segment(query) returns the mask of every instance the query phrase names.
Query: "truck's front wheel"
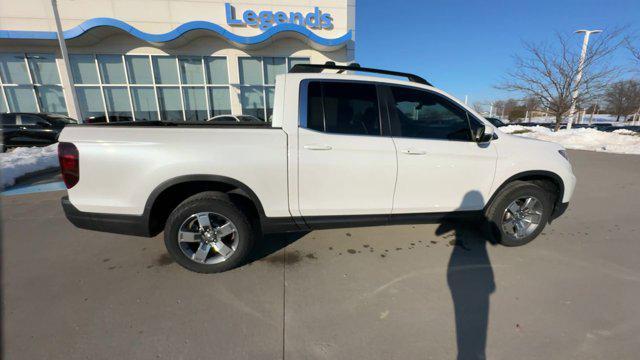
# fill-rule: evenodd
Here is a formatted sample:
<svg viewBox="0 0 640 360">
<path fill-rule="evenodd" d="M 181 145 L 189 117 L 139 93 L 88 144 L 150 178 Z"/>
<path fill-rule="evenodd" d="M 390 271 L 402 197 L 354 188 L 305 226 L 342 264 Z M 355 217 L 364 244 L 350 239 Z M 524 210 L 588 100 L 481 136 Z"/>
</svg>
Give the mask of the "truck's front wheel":
<svg viewBox="0 0 640 360">
<path fill-rule="evenodd" d="M 254 242 L 254 234 L 249 221 L 243 212 L 228 199 L 225 194 L 217 192 L 204 192 L 188 198 L 175 208 L 167 220 L 164 231 L 165 244 L 169 253 L 176 262 L 189 270 L 201 273 L 214 273 L 228 270 L 243 263 L 250 252 Z"/>
<path fill-rule="evenodd" d="M 533 183 L 520 181 L 514 181 L 506 186 L 496 197 L 496 198 L 488 208 L 485 215 L 489 225 L 491 234 L 500 244 L 507 246 L 520 246 L 526 244 L 538 236 L 542 231 L 547 223 L 552 210 L 553 194 Z"/>
</svg>

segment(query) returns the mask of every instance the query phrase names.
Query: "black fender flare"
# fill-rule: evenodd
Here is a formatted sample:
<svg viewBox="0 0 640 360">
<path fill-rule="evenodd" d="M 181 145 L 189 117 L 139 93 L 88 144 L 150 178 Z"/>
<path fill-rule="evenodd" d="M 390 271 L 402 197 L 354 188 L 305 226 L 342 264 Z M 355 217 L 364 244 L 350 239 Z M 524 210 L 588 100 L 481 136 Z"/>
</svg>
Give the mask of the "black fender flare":
<svg viewBox="0 0 640 360">
<path fill-rule="evenodd" d="M 264 209 L 260 200 L 253 190 L 239 180 L 224 176 L 207 174 L 193 174 L 180 176 L 166 180 L 156 187 L 150 194 L 147 199 L 144 210 L 144 213 L 149 220 L 152 208 L 159 195 L 172 186 L 184 183 L 198 181 L 210 181 L 225 184 L 236 188 L 233 192 L 248 198 L 253 202 L 261 218 L 265 217 Z"/>
<path fill-rule="evenodd" d="M 493 193 L 490 198 L 485 205 L 484 211 L 486 210 L 494 200 L 495 198 L 506 185 L 513 181 L 524 179 L 532 177 L 544 177 L 552 179 L 558 186 L 558 197 L 556 200 L 556 207 L 560 204 L 562 204 L 562 200 L 564 196 L 565 187 L 562 178 L 557 174 L 553 172 L 545 170 L 530 170 L 515 174 L 510 177 L 503 182 Z"/>
</svg>

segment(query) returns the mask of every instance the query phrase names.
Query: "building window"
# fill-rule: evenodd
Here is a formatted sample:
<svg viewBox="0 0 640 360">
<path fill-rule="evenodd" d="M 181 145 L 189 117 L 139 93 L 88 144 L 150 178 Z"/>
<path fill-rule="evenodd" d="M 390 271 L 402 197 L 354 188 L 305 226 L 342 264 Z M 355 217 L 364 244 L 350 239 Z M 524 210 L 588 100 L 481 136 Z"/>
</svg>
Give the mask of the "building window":
<svg viewBox="0 0 640 360">
<path fill-rule="evenodd" d="M 206 94 L 204 87 L 183 87 L 183 91 L 185 110 L 185 117 L 187 121 L 200 121 L 208 119 L 207 113 Z"/>
<path fill-rule="evenodd" d="M 245 115 L 250 115 L 255 117 L 265 122 L 264 102 L 263 87 L 261 86 L 242 86 L 240 94 L 242 107 L 242 113 Z"/>
<path fill-rule="evenodd" d="M 99 55 L 72 55 L 74 79 L 81 80 L 76 83 L 76 89 L 82 111 L 82 117 L 90 122 L 155 120 L 172 121 L 203 121 L 213 116 L 231 113 L 230 105 L 227 60 L 221 57 L 128 55 Z"/>
<path fill-rule="evenodd" d="M 1 96 L 0 97 L 0 113 L 4 113 L 8 112 L 5 102 L 4 95 L 3 95 Z"/>
<path fill-rule="evenodd" d="M 12 112 L 38 112 L 38 111 L 32 87 L 24 86 L 13 86 L 11 87 L 5 87 L 5 91 L 8 103 L 8 107 L 10 108 Z"/>
<path fill-rule="evenodd" d="M 208 87 L 208 94 L 209 104 L 211 111 L 211 116 L 215 116 L 227 114 L 231 114 L 230 95 L 228 87 Z"/>
<path fill-rule="evenodd" d="M 103 101 L 101 95 L 99 87 L 81 87 L 76 89 L 77 97 L 81 113 L 82 118 L 87 119 L 93 119 L 97 118 L 96 121 L 99 122 L 104 118 L 105 114 L 103 105 Z"/>
<path fill-rule="evenodd" d="M 229 83 L 228 77 L 228 73 L 227 62 L 226 58 L 220 57 L 208 57 L 204 59 L 205 61 L 205 66 L 207 77 L 207 84 L 224 85 Z"/>
<path fill-rule="evenodd" d="M 37 84 L 48 85 L 57 85 L 61 84 L 56 63 L 55 58 L 52 54 L 30 54 L 28 57 L 28 63 L 33 78 L 33 82 Z"/>
<path fill-rule="evenodd" d="M 28 75 L 24 54 L 2 54 L 0 57 L 0 75 L 4 84 L 30 84 L 31 82 Z"/>
<path fill-rule="evenodd" d="M 98 76 L 98 70 L 96 66 L 96 61 L 93 55 L 70 55 L 70 61 L 73 78 L 75 84 L 95 84 L 99 83 Z"/>
<path fill-rule="evenodd" d="M 57 113 L 67 115 L 66 105 L 54 54 L 42 54 L 0 53 L 0 112 L 42 112 Z"/>
<path fill-rule="evenodd" d="M 252 115 L 263 121 L 271 121 L 274 103 L 275 79 L 277 75 L 284 74 L 293 66 L 300 63 L 309 63 L 309 58 L 263 57 L 247 57 L 238 59 L 239 72 L 240 76 L 240 99 L 242 107 L 242 113 L 245 115 Z"/>
<path fill-rule="evenodd" d="M 133 119 L 131 109 L 131 105 L 128 91 L 126 87 L 105 87 L 104 92 L 106 107 L 111 121 L 130 121 Z"/>
<path fill-rule="evenodd" d="M 125 84 L 127 83 L 124 64 L 122 56 L 118 55 L 98 55 L 97 60 L 101 77 L 102 83 L 107 84 Z"/>
<path fill-rule="evenodd" d="M 129 79 L 130 84 L 153 84 L 153 82 L 150 64 L 150 57 L 142 55 L 135 55 L 131 56 L 125 56 Z"/>
<path fill-rule="evenodd" d="M 179 87 L 162 87 L 158 89 L 158 97 L 160 109 L 160 118 L 166 121 L 178 121 L 183 119 L 181 99 L 180 91 Z"/>
<path fill-rule="evenodd" d="M 202 57 L 179 57 L 179 65 L 182 82 L 185 84 L 204 84 L 204 74 L 202 61 Z"/>
<path fill-rule="evenodd" d="M 66 105 L 63 92 L 61 86 L 49 85 L 44 85 L 35 87 L 37 98 L 39 99 L 40 111 L 48 113 L 67 114 Z"/>
<path fill-rule="evenodd" d="M 153 68 L 155 79 L 155 84 L 179 84 L 178 75 L 178 69 L 176 61 L 176 57 L 170 56 L 153 56 Z"/>
</svg>

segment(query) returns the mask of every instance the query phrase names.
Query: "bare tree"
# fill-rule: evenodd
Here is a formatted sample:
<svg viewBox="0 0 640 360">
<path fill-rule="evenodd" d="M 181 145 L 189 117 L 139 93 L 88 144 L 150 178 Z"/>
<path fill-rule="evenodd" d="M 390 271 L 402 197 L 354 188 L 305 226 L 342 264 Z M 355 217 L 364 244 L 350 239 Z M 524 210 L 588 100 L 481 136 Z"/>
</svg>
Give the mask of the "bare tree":
<svg viewBox="0 0 640 360">
<path fill-rule="evenodd" d="M 604 94 L 604 100 L 606 103 L 610 112 L 617 116 L 616 121 L 619 121 L 620 117 L 624 116 L 625 118 L 630 115 L 635 113 L 640 106 L 640 82 L 636 80 L 626 80 L 622 81 L 619 81 L 609 86 Z"/>
<path fill-rule="evenodd" d="M 472 104 L 473 109 L 477 112 L 482 114 L 483 110 L 484 105 L 480 102 L 477 101 Z"/>
<path fill-rule="evenodd" d="M 632 56 L 636 61 L 637 65 L 640 66 L 640 46 L 635 46 L 632 42 L 632 38 L 630 37 L 626 37 L 625 40 L 625 45 L 626 47 L 630 52 Z"/>
<path fill-rule="evenodd" d="M 639 74 L 640 72 L 640 45 L 636 46 L 632 43 L 632 38 L 633 37 L 629 36 L 625 39 L 625 44 L 627 48 L 631 53 L 635 61 L 636 65 L 636 69 Z M 635 112 L 635 114 L 633 118 L 634 122 L 636 117 L 640 118 L 640 104 L 638 104 L 638 106 Z M 637 37 L 637 39 L 640 39 L 640 37 Z"/>
<path fill-rule="evenodd" d="M 502 117 L 504 113 L 505 103 L 505 101 L 501 100 L 497 100 L 493 102 L 494 107 L 496 116 Z"/>
<path fill-rule="evenodd" d="M 528 114 L 530 119 L 532 116 L 532 112 L 538 110 L 540 107 L 540 101 L 537 97 L 529 96 L 524 99 L 523 103 L 525 110 L 525 117 L 527 113 Z"/>
<path fill-rule="evenodd" d="M 525 55 L 515 55 L 515 70 L 508 73 L 503 82 L 497 88 L 521 93 L 528 97 L 536 98 L 542 107 L 547 108 L 550 114 L 555 116 L 556 130 L 560 127 L 561 122 L 570 109 L 573 101 L 577 103 L 586 103 L 592 100 L 594 96 L 603 91 L 609 81 L 619 73 L 618 69 L 609 66 L 606 61 L 610 54 L 622 45 L 621 30 L 613 30 L 596 36 L 590 44 L 584 61 L 582 78 L 580 82 L 576 81 L 579 70 L 580 49 L 575 40 L 558 34 L 556 36 L 557 44 L 553 47 L 543 44 L 524 43 Z M 579 89 L 579 96 L 573 100 L 573 91 Z"/>
</svg>

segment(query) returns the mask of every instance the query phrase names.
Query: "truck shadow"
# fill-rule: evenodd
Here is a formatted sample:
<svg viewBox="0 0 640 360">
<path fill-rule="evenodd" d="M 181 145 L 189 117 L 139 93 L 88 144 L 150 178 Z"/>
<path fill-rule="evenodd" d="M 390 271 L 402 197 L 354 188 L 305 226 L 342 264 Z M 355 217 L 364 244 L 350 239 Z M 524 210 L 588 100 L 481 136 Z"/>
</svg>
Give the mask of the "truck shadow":
<svg viewBox="0 0 640 360">
<path fill-rule="evenodd" d="M 285 259 L 282 257 L 273 257 L 272 255 L 280 250 L 297 241 L 310 232 L 296 232 L 294 233 L 268 234 L 263 236 L 255 245 L 245 264 L 242 265 L 247 265 L 259 260 L 275 263 L 292 262 L 296 262 L 300 260 L 294 256 L 289 256 Z"/>
<path fill-rule="evenodd" d="M 458 352 L 457 359 L 485 359 L 487 333 L 488 327 L 490 296 L 496 289 L 492 266 L 487 251 L 487 244 L 493 245 L 492 241 L 487 240 L 482 227 L 490 226 L 486 219 L 482 218 L 475 222 L 452 219 L 445 219 L 436 230 L 436 235 L 441 235 L 452 232 L 454 237 L 451 243 L 453 247 L 447 269 L 447 281 L 451 294 L 455 315 L 456 339 Z M 465 194 L 465 200 L 469 200 L 474 197 L 482 196 L 479 192 L 473 191 Z"/>
</svg>

